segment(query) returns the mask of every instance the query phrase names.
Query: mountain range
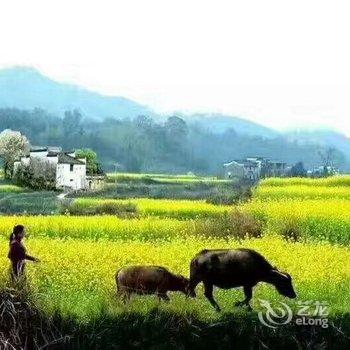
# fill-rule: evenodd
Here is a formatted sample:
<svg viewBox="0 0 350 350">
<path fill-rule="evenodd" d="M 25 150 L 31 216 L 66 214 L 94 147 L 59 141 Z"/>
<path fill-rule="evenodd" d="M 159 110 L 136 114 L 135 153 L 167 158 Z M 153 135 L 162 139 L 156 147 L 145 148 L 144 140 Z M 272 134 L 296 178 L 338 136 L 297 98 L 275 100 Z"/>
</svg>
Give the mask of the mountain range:
<svg viewBox="0 0 350 350">
<path fill-rule="evenodd" d="M 160 119 L 165 118 L 164 115 L 158 114 L 149 107 L 123 97 L 117 96 L 105 96 L 76 85 L 59 82 L 53 80 L 42 74 L 36 69 L 25 67 L 15 67 L 0 70 L 0 108 L 10 108 L 27 109 L 42 108 L 53 114 L 61 116 L 67 110 L 78 109 L 85 117 L 101 120 L 107 118 L 132 118 L 141 115 L 146 115 Z M 275 137 L 279 132 L 253 122 L 237 117 L 229 116 L 221 114 L 190 114 L 176 113 L 188 122 L 192 122 L 216 132 L 221 132 L 231 128 L 235 129 L 239 134 L 256 135 L 260 135 L 266 137 Z"/>
<path fill-rule="evenodd" d="M 26 110 L 31 110 L 35 108 L 41 108 L 53 115 L 62 117 L 67 110 L 79 110 L 84 117 L 98 121 L 108 118 L 120 119 L 125 118 L 132 118 L 142 115 L 147 115 L 158 121 L 166 120 L 166 116 L 157 113 L 150 107 L 120 96 L 106 96 L 79 86 L 55 81 L 42 74 L 36 69 L 25 67 L 15 67 L 0 70 L 0 108 L 14 108 Z M 221 114 L 205 113 L 184 114 L 180 112 L 175 115 L 183 118 L 188 123 L 218 134 L 231 130 L 240 135 L 255 136 L 267 139 L 282 138 L 289 142 L 295 142 L 303 145 L 312 144 L 324 147 L 333 147 L 342 152 L 347 163 L 350 163 L 350 139 L 342 134 L 331 130 L 295 131 L 283 133 L 239 117 Z"/>
<path fill-rule="evenodd" d="M 114 97 L 106 96 L 88 90 L 79 86 L 54 81 L 33 68 L 21 67 L 0 70 L 0 108 L 7 108 L 31 109 L 39 107 L 57 115 L 63 115 L 64 111 L 69 110 L 77 109 L 85 116 L 96 119 L 100 119 L 110 117 L 122 118 L 123 117 L 131 117 L 139 115 L 153 115 L 154 113 L 147 107 L 123 97 Z"/>
</svg>

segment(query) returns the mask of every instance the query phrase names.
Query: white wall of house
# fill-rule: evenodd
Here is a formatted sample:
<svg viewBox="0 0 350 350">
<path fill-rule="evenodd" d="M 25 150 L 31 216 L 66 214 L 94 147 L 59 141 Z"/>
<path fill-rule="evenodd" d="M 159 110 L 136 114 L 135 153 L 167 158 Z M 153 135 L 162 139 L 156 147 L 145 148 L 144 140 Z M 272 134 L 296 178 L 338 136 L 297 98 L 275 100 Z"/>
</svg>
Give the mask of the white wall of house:
<svg viewBox="0 0 350 350">
<path fill-rule="evenodd" d="M 61 164 L 57 164 L 56 179 L 56 188 L 63 188 L 68 187 L 74 190 L 77 190 L 86 188 L 86 164 L 64 164 L 66 163 Z"/>
<path fill-rule="evenodd" d="M 251 180 L 256 180 L 260 178 L 260 174 L 261 168 L 258 166 L 253 166 L 248 165 L 244 166 L 244 177 Z"/>
<path fill-rule="evenodd" d="M 30 157 L 46 157 L 48 153 L 48 151 L 46 150 L 44 151 L 31 151 L 30 153 Z"/>
<path fill-rule="evenodd" d="M 45 160 L 46 160 L 52 164 L 57 164 L 58 162 L 58 156 L 54 156 L 56 157 L 46 157 Z"/>
<path fill-rule="evenodd" d="M 244 176 L 244 166 L 236 162 L 232 162 L 230 163 L 225 165 L 225 177 L 226 179 L 237 178 L 243 178 Z"/>
<path fill-rule="evenodd" d="M 65 188 L 70 188 L 73 190 L 77 190 L 84 189 L 88 188 L 88 183 L 86 179 L 86 158 L 78 159 L 82 164 L 78 164 L 60 163 L 59 153 L 55 156 L 48 156 L 48 150 L 44 150 L 42 151 L 31 151 L 29 157 L 21 157 L 20 161 L 14 163 L 14 171 L 15 173 L 20 165 L 30 165 L 32 159 L 36 159 L 35 160 L 39 159 L 43 161 L 47 162 L 53 165 L 56 170 L 56 188 L 60 189 Z M 56 147 L 56 148 L 51 147 L 53 152 L 59 152 L 60 148 Z M 75 151 L 68 154 L 70 157 L 75 158 Z M 73 159 L 72 162 L 76 161 Z"/>
<path fill-rule="evenodd" d="M 261 168 L 260 163 L 244 164 L 239 163 L 234 161 L 231 162 L 224 165 L 225 171 L 225 178 L 229 179 L 232 178 L 246 178 L 248 179 L 255 180 L 259 179 L 261 172 Z"/>
</svg>

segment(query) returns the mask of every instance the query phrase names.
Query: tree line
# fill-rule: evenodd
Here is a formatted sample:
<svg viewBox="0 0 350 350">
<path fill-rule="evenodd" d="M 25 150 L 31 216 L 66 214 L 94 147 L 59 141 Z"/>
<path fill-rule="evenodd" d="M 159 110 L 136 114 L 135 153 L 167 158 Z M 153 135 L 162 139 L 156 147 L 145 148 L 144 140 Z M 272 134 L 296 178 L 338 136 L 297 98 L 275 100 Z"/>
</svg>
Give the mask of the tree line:
<svg viewBox="0 0 350 350">
<path fill-rule="evenodd" d="M 172 116 L 162 119 L 153 119 L 148 116 L 139 116 L 133 119 L 127 118 L 122 119 L 106 118 L 101 121 L 85 118 L 79 110 L 67 110 L 62 117 L 53 115 L 39 108 L 31 110 L 12 109 L 0 109 L 0 130 L 9 129 L 19 131 L 29 139 L 32 145 L 55 146 L 60 146 L 67 150 L 85 148 L 93 149 L 98 155 L 104 171 L 110 171 L 115 169 L 133 172 L 155 172 L 182 173 L 190 171 L 202 174 L 212 174 L 217 175 L 221 173 L 223 163 L 249 156 L 260 156 L 283 161 L 292 164 L 301 161 L 307 167 L 311 167 L 321 163 L 320 154 L 322 150 L 319 146 L 287 141 L 284 137 L 266 138 L 259 136 L 249 136 L 238 133 L 232 128 L 220 133 L 216 133 L 194 122 L 189 122 L 177 116 Z M 339 167 L 345 163 L 343 156 L 339 151 L 334 156 Z"/>
</svg>

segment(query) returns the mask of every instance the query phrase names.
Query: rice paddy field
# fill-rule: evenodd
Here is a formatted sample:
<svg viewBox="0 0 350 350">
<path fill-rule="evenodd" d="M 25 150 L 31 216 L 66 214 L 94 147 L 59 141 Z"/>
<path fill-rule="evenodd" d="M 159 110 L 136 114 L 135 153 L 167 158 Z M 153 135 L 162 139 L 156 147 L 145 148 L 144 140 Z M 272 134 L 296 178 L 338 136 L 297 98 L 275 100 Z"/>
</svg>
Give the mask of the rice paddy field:
<svg viewBox="0 0 350 350">
<path fill-rule="evenodd" d="M 96 215 L 0 216 L 0 283 L 4 288 L 8 283 L 8 236 L 14 224 L 25 224 L 28 232 L 27 248 L 31 254 L 42 259 L 39 264 L 28 264 L 27 280 L 37 305 L 49 315 L 60 315 L 61 319 L 69 321 L 62 326 L 72 337 L 72 342 L 82 348 L 163 348 L 202 348 L 208 346 L 226 348 L 282 348 L 344 348 L 349 344 L 350 320 L 350 176 L 323 179 L 267 179 L 254 188 L 252 200 L 235 206 L 219 206 L 200 201 L 139 199 L 120 200 L 88 198 L 74 199 L 73 204 L 80 208 L 94 208 L 110 202 L 117 206 L 131 203 L 136 209 L 137 217 L 121 218 L 114 215 Z M 170 303 L 161 303 L 153 296 L 135 297 L 125 305 L 115 297 L 115 272 L 123 266 L 137 264 L 150 264 L 166 266 L 172 271 L 188 276 L 190 259 L 203 248 L 224 248 L 247 247 L 257 250 L 278 268 L 291 274 L 298 299 L 289 300 L 279 295 L 273 287 L 266 284 L 259 284 L 254 291 L 253 312 L 232 306 L 244 297 L 241 290 L 215 290 L 215 296 L 224 312 L 216 313 L 203 295 L 202 285 L 197 287 L 197 299 L 187 299 L 184 295 L 172 293 Z M 329 305 L 329 329 L 291 324 L 272 329 L 261 324 L 256 314 L 263 309 L 258 299 L 287 303 L 295 311 L 299 301 L 322 301 Z M 261 226 L 261 235 L 249 238 L 236 235 L 234 231 L 221 232 L 233 221 L 225 221 L 235 211 L 253 218 Z M 248 232 L 250 225 L 243 221 L 240 227 Z"/>
</svg>

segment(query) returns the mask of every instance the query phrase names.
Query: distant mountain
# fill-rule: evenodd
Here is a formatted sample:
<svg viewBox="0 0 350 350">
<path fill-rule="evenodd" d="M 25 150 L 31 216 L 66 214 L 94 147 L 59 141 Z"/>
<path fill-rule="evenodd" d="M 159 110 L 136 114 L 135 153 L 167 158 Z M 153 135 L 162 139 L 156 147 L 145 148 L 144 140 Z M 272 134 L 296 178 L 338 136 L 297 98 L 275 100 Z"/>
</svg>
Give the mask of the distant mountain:
<svg viewBox="0 0 350 350">
<path fill-rule="evenodd" d="M 350 170 L 350 138 L 339 132 L 327 129 L 316 129 L 314 130 L 296 130 L 287 132 L 284 134 L 287 141 L 292 142 L 296 142 L 302 145 L 318 145 L 324 148 L 334 148 L 343 154 L 345 161 L 345 168 L 347 171 Z"/>
<path fill-rule="evenodd" d="M 188 122 L 195 123 L 201 127 L 209 130 L 215 133 L 220 133 L 224 132 L 229 129 L 233 129 L 239 134 L 251 136 L 261 136 L 267 138 L 271 138 L 279 136 L 281 134 L 277 131 L 269 128 L 254 122 L 244 119 L 237 117 L 229 116 L 217 113 L 207 114 L 202 113 L 200 114 L 192 114 L 188 115 L 177 113 L 176 115 L 180 116 Z"/>
<path fill-rule="evenodd" d="M 179 112 L 170 114 L 183 118 L 189 127 L 191 137 L 187 140 L 189 148 L 184 151 L 181 147 L 182 143 L 171 135 L 171 131 L 164 122 L 169 115 L 158 114 L 149 107 L 122 97 L 105 96 L 75 85 L 57 82 L 43 75 L 35 69 L 21 67 L 0 70 L 0 131 L 6 128 L 21 131 L 37 144 L 55 144 L 70 148 L 91 147 L 97 151 L 106 167 L 111 168 L 116 161 L 124 163 L 129 170 L 162 171 L 184 171 L 195 170 L 213 173 L 220 169 L 223 163 L 239 157 L 252 156 L 263 156 L 286 161 L 289 165 L 301 160 L 309 167 L 320 165 L 321 160 L 320 151 L 333 147 L 337 149 L 335 162 L 344 170 L 350 170 L 350 139 L 340 133 L 328 130 L 294 131 L 283 133 L 244 119 L 217 113 L 199 113 L 187 114 Z M 105 118 L 132 118 L 141 115 L 151 116 L 156 124 L 144 130 L 136 123 L 125 120 L 114 123 Z M 78 109 L 89 120 L 81 121 L 72 119 L 71 124 L 62 121 L 64 111 Z M 175 152 L 179 152 L 176 165 L 173 158 Z M 188 149 L 192 151 L 187 154 Z"/>
<path fill-rule="evenodd" d="M 7 108 L 32 109 L 38 107 L 46 110 L 53 114 L 62 115 L 67 110 L 79 109 L 85 116 L 96 119 L 103 119 L 107 117 L 133 117 L 139 115 L 154 115 L 154 113 L 147 107 L 125 98 L 121 97 L 114 97 L 106 96 L 96 93 L 75 85 L 56 82 L 43 75 L 35 69 L 22 67 L 13 68 L 0 70 L 0 108 Z"/>
<path fill-rule="evenodd" d="M 288 141 L 296 141 L 300 144 L 314 144 L 319 145 L 323 147 L 333 147 L 337 149 L 343 153 L 348 157 L 350 156 L 350 138 L 339 132 L 331 130 L 325 129 L 315 130 L 302 130 L 290 131 L 284 134 Z"/>
<path fill-rule="evenodd" d="M 109 117 L 113 118 L 134 117 L 140 115 L 146 115 L 154 117 L 160 120 L 164 119 L 168 116 L 161 115 L 157 115 L 151 108 L 122 97 L 105 96 L 95 92 L 90 91 L 79 86 L 54 81 L 32 68 L 20 67 L 6 69 L 0 70 L 0 108 L 15 108 L 29 110 L 37 107 L 62 117 L 64 111 L 69 110 L 78 109 L 84 116 L 99 120 Z M 183 118 L 189 123 L 195 123 L 205 129 L 210 130 L 216 133 L 221 133 L 228 129 L 234 129 L 237 133 L 245 135 L 256 135 L 264 137 L 274 137 L 279 133 L 271 129 L 244 119 L 220 114 L 194 114 L 172 113 Z"/>
<path fill-rule="evenodd" d="M 56 116 L 63 116 L 64 111 L 77 109 L 86 117 L 101 120 L 108 118 L 122 118 L 127 117 L 131 118 L 141 115 L 147 115 L 160 120 L 165 120 L 167 116 L 158 114 L 149 107 L 120 96 L 106 96 L 89 90 L 79 86 L 55 81 L 45 76 L 35 69 L 26 67 L 17 67 L 0 70 L 0 108 L 16 108 L 26 110 L 41 108 Z M 172 114 L 185 119 L 187 123 L 196 125 L 203 129 L 219 134 L 232 128 L 237 134 L 251 136 L 259 136 L 265 138 L 285 137 L 290 141 L 301 143 L 318 144 L 324 146 L 333 146 L 346 155 L 350 155 L 350 139 L 339 133 L 327 130 L 305 131 L 293 131 L 282 134 L 277 131 L 251 121 L 240 118 L 217 113 L 200 113 L 188 114 L 177 112 Z"/>
</svg>

